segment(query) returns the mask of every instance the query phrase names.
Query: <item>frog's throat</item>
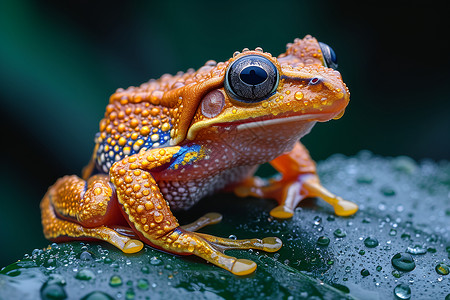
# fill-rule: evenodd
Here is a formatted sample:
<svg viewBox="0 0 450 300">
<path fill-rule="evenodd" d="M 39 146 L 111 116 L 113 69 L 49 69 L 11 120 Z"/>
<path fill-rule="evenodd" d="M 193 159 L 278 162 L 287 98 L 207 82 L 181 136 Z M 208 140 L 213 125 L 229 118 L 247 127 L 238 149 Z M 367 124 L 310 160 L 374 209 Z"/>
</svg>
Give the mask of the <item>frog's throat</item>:
<svg viewBox="0 0 450 300">
<path fill-rule="evenodd" d="M 311 122 L 322 121 L 326 121 L 332 119 L 337 113 L 326 113 L 321 114 L 313 114 L 297 115 L 259 120 L 252 118 L 242 121 L 242 120 L 237 122 L 235 121 L 225 122 L 219 119 L 212 119 L 206 120 L 193 124 L 190 128 L 185 139 L 189 140 L 193 140 L 197 137 L 198 132 L 205 128 L 216 126 L 228 126 L 235 125 L 237 131 L 255 128 L 262 128 L 266 126 L 277 125 L 282 125 L 286 123 L 294 123 L 304 121 Z"/>
</svg>

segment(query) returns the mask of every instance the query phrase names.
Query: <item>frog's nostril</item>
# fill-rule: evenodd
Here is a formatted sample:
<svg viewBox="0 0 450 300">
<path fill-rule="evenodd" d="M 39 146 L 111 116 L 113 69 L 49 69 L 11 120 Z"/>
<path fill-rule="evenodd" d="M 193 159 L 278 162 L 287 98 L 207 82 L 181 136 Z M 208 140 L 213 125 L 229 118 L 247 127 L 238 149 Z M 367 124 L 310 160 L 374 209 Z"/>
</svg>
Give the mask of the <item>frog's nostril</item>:
<svg viewBox="0 0 450 300">
<path fill-rule="evenodd" d="M 321 82 L 321 79 L 319 77 L 315 77 L 313 78 L 309 81 L 309 85 L 315 85 Z"/>
</svg>

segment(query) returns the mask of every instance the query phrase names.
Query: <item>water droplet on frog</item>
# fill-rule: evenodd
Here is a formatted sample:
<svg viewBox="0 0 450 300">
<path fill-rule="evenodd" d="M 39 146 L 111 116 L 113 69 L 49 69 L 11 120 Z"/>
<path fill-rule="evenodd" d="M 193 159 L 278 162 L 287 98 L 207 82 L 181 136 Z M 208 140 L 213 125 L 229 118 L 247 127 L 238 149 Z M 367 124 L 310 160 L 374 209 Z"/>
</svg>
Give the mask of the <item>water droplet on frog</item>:
<svg viewBox="0 0 450 300">
<path fill-rule="evenodd" d="M 411 290 L 409 286 L 407 284 L 401 283 L 402 284 L 398 284 L 394 289 L 394 295 L 399 299 L 410 299 L 411 295 Z"/>
<path fill-rule="evenodd" d="M 236 235 L 233 235 L 233 234 L 228 237 L 228 238 L 233 240 L 237 240 L 237 239 Z"/>
<path fill-rule="evenodd" d="M 345 272 L 348 273 L 351 271 L 351 267 L 349 266 L 348 266 L 345 268 Z"/>
<path fill-rule="evenodd" d="M 382 267 L 378 265 L 376 268 L 376 271 L 380 272 L 382 269 Z"/>
<path fill-rule="evenodd" d="M 335 221 L 335 217 L 332 215 L 330 215 L 327 217 L 327 221 L 331 221 L 329 222 L 334 221 Z"/>
<path fill-rule="evenodd" d="M 397 230 L 393 229 L 391 229 L 389 233 L 390 236 L 396 236 L 397 234 Z"/>
<path fill-rule="evenodd" d="M 378 246 L 379 244 L 378 240 L 376 238 L 372 237 L 367 237 L 364 241 L 364 245 L 369 248 L 374 248 Z"/>
<path fill-rule="evenodd" d="M 406 252 L 410 254 L 417 255 L 421 255 L 426 253 L 428 251 L 420 245 L 413 245 L 415 246 L 410 245 L 409 247 L 408 245 Z"/>
<path fill-rule="evenodd" d="M 114 298 L 107 294 L 103 292 L 99 291 L 94 291 L 85 296 L 86 297 L 81 298 L 81 300 L 113 300 Z"/>
<path fill-rule="evenodd" d="M 319 237 L 316 243 L 318 244 L 316 245 L 323 246 L 328 246 L 330 242 L 330 239 L 329 238 L 325 236 L 320 236 L 322 237 Z"/>
<path fill-rule="evenodd" d="M 339 228 L 337 229 L 333 232 L 334 236 L 338 238 L 342 238 L 346 236 L 347 235 L 345 231 L 343 229 Z"/>
<path fill-rule="evenodd" d="M 413 258 L 410 254 L 406 253 L 397 253 L 392 257 L 391 262 L 394 267 L 395 268 L 400 271 L 404 271 L 408 272 L 413 270 L 416 266 Z"/>
<path fill-rule="evenodd" d="M 358 253 L 358 254 L 363 255 L 365 254 L 365 250 L 363 250 L 361 249 Z"/>
<path fill-rule="evenodd" d="M 450 270 L 449 266 L 443 263 L 439 263 L 435 268 L 436 272 L 441 275 L 448 275 L 450 271 Z"/>
<path fill-rule="evenodd" d="M 362 269 L 361 271 L 361 275 L 364 277 L 371 275 L 370 274 L 370 272 L 366 269 Z"/>
</svg>

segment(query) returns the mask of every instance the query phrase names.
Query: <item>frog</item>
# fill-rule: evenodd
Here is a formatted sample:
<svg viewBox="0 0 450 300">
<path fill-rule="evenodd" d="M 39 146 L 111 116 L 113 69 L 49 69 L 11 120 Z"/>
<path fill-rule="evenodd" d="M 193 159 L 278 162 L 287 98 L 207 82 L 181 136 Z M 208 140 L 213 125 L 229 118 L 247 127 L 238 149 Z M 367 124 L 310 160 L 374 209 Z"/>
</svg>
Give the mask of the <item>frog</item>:
<svg viewBox="0 0 450 300">
<path fill-rule="evenodd" d="M 218 213 L 209 213 L 190 224 L 180 225 L 173 212 L 189 209 L 201 199 L 222 191 L 233 192 L 240 197 L 254 197 L 275 199 L 278 204 L 269 212 L 273 218 L 288 219 L 292 217 L 297 206 L 305 198 L 318 197 L 330 204 L 336 215 L 345 217 L 356 213 L 359 206 L 328 191 L 320 182 L 314 162 L 300 140 L 317 123 L 341 118 L 348 104 L 350 93 L 337 68 L 336 54 L 331 47 L 308 34 L 303 39 L 297 38 L 286 46 L 286 52 L 276 57 L 259 47 L 235 52 L 230 59 L 224 62 L 208 61 L 197 70 L 192 69 L 172 75 L 166 74 L 157 80 L 153 79 L 140 85 L 117 90 L 110 98 L 104 116 L 100 123 L 91 160 L 83 170 L 81 176 L 69 175 L 58 179 L 47 191 L 40 204 L 43 230 L 46 238 L 57 243 L 76 240 L 108 242 L 127 254 L 141 251 L 145 244 L 156 249 L 178 255 L 195 255 L 238 276 L 248 275 L 256 271 L 257 264 L 251 260 L 225 255 L 227 249 L 254 249 L 269 252 L 279 251 L 283 242 L 277 237 L 238 239 L 224 238 L 197 232 L 202 227 L 220 222 L 222 216 Z M 256 169 L 265 162 L 271 165 L 280 175 L 268 179 L 255 176 Z"/>
</svg>

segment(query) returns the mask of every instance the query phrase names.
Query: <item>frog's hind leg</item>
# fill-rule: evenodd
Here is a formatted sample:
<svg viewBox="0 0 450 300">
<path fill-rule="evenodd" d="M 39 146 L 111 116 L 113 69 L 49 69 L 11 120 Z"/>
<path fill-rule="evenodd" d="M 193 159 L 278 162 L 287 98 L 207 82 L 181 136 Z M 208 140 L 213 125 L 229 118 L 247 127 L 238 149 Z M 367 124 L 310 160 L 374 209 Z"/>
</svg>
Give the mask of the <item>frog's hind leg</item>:
<svg viewBox="0 0 450 300">
<path fill-rule="evenodd" d="M 114 211 L 114 201 L 110 201 L 113 193 L 108 183 L 108 178 L 105 176 L 97 176 L 93 177 L 87 182 L 75 176 L 67 176 L 58 180 L 47 192 L 40 204 L 42 217 L 42 223 L 45 237 L 53 241 L 85 240 L 96 239 L 107 241 L 126 253 L 134 253 L 140 251 L 143 246 L 142 242 L 132 238 L 131 230 L 121 226 L 116 226 L 116 228 L 125 234 L 121 234 L 115 230 L 106 225 L 113 222 L 117 215 Z"/>
</svg>

